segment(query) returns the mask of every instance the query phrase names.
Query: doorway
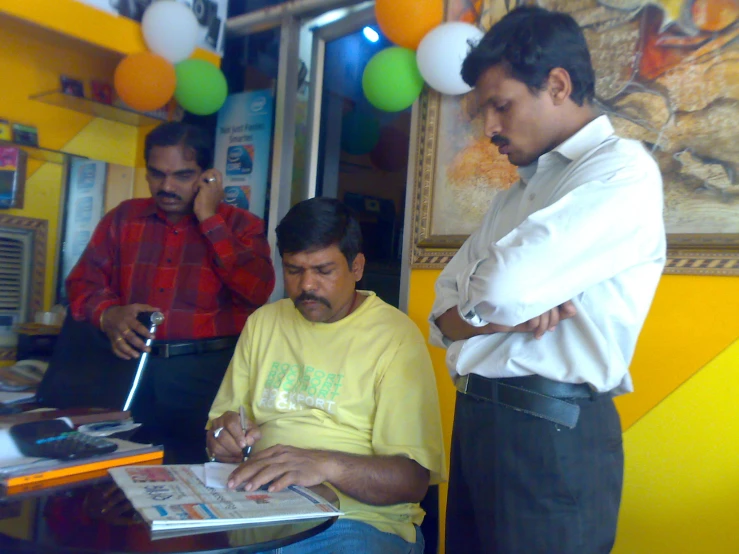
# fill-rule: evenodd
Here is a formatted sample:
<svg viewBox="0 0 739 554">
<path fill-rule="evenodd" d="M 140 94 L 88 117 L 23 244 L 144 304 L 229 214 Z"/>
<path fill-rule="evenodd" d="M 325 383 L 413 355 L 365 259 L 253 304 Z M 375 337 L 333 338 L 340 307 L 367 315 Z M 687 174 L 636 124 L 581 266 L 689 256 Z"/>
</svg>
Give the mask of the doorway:
<svg viewBox="0 0 739 554">
<path fill-rule="evenodd" d="M 307 155 L 303 198 L 322 196 L 337 198 L 354 210 L 358 217 L 363 235 L 363 248 L 367 261 L 360 288 L 373 291 L 389 304 L 401 308 L 401 287 L 404 217 L 405 213 L 411 121 L 411 108 L 395 113 L 382 112 L 367 102 L 362 89 L 362 73 L 371 56 L 392 45 L 382 34 L 375 20 L 374 7 L 370 5 L 323 26 L 310 28 L 311 22 L 304 24 L 312 33 L 308 114 Z"/>
<path fill-rule="evenodd" d="M 376 24 L 373 3 L 350 0 L 296 0 L 275 5 L 275 0 L 266 0 L 271 6 L 228 19 L 227 28 L 230 37 L 255 36 L 271 30 L 273 36 L 279 37 L 275 86 L 275 114 L 267 215 L 268 236 L 275 266 L 279 267 L 280 262 L 276 247 L 275 227 L 293 204 L 318 195 L 338 198 L 355 210 L 362 226 L 367 267 L 360 288 L 372 290 L 390 304 L 407 311 L 408 284 L 410 272 L 408 235 L 412 185 L 414 157 L 408 146 L 415 141 L 417 105 L 399 113 L 386 113 L 373 108 L 364 97 L 361 84 L 364 67 L 374 53 L 390 45 Z M 271 301 L 285 296 L 280 271 Z"/>
</svg>

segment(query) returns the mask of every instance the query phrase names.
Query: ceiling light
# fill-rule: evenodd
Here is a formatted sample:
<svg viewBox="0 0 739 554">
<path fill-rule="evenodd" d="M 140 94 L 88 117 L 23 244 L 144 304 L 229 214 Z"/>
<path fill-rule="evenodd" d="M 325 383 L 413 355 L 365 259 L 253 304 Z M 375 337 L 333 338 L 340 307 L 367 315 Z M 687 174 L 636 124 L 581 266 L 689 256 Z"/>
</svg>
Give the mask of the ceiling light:
<svg viewBox="0 0 739 554">
<path fill-rule="evenodd" d="M 375 30 L 368 26 L 363 27 L 363 34 L 366 39 L 371 42 L 375 43 L 379 41 L 379 34 Z"/>
</svg>

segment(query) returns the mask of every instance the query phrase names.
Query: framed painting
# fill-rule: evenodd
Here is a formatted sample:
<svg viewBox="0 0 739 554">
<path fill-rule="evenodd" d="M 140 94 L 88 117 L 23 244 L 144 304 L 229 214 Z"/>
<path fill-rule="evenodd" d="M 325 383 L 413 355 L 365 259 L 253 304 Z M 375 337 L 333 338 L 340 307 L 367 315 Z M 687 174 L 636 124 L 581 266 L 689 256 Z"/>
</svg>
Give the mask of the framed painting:
<svg viewBox="0 0 739 554">
<path fill-rule="evenodd" d="M 596 73 L 596 102 L 598 110 L 609 115 L 618 135 L 640 140 L 656 159 L 663 175 L 665 198 L 665 220 L 668 237 L 668 261 L 664 273 L 739 275 L 739 50 L 739 2 L 733 0 L 446 0 L 447 20 L 470 22 L 485 30 L 506 13 L 524 3 L 570 13 L 580 24 L 588 41 Z M 474 94 L 451 98 L 428 90 L 421 98 L 417 148 L 416 185 L 413 211 L 412 262 L 414 268 L 442 268 L 472 231 L 477 228 L 495 195 L 517 181 L 517 172 L 484 136 L 480 119 L 475 117 Z"/>
</svg>

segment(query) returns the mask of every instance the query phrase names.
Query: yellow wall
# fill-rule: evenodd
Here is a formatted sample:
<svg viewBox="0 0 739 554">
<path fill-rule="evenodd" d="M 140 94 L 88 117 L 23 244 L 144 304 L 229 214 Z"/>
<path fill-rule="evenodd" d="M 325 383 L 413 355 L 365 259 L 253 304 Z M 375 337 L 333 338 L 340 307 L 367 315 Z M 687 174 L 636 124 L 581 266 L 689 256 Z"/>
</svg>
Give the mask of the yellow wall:
<svg viewBox="0 0 739 554">
<path fill-rule="evenodd" d="M 2 51 L 0 55 L 0 75 L 4 76 L 4 86 L 0 87 L 0 118 L 35 126 L 38 130 L 40 146 L 52 149 L 61 149 L 76 154 L 123 165 L 134 165 L 136 150 L 136 128 L 96 118 L 29 99 L 30 95 L 59 88 L 59 75 L 69 75 L 82 80 L 87 84 L 93 78 L 111 81 L 114 68 L 120 55 L 99 50 L 92 51 L 82 43 L 4 15 L 0 14 L 0 35 L 2 39 Z M 56 250 L 64 166 L 29 159 L 24 208 L 19 210 L 4 210 L 5 213 L 49 220 L 49 226 L 44 303 L 46 310 L 53 303 Z"/>
<path fill-rule="evenodd" d="M 673 554 L 734 554 L 739 551 L 739 526 L 735 523 L 739 503 L 739 422 L 736 406 L 739 395 L 739 340 L 732 345 L 656 406 L 623 436 L 627 458 L 625 474 L 626 480 L 617 542 L 614 554 L 668 553 Z"/>
<path fill-rule="evenodd" d="M 623 503 L 615 554 L 735 553 L 739 551 L 739 532 L 730 531 L 739 501 L 739 467 L 738 463 L 739 425 L 735 407 L 739 394 L 739 317 L 739 279 L 726 277 L 663 276 L 640 340 L 631 369 L 637 392 L 617 399 L 625 430 L 626 474 Z M 428 334 L 427 317 L 433 302 L 435 281 L 440 272 L 419 270 L 411 273 L 409 316 Z M 447 451 L 450 443 L 455 393 L 447 373 L 442 350 L 430 347 L 439 389 Z M 443 528 L 446 487 L 440 489 Z"/>
<path fill-rule="evenodd" d="M 98 10 L 75 0 L 0 0 L 0 73 L 3 77 L 3 85 L 0 89 L 0 119 L 32 125 L 38 129 L 40 146 L 130 167 L 143 166 L 143 137 L 151 128 L 138 128 L 90 116 L 31 100 L 28 96 L 58 89 L 60 75 L 66 75 L 83 81 L 88 95 L 90 80 L 95 79 L 111 83 L 115 67 L 124 55 L 146 50 L 139 23 Z M 61 193 L 65 170 L 63 165 L 29 160 L 24 209 L 8 210 L 7 213 L 49 220 L 49 226 L 44 305 L 47 310 L 53 302 Z M 135 172 L 134 196 L 148 196 L 148 189 L 141 170 Z M 217 55 L 198 48 L 193 56 L 218 64 L 220 59 Z"/>
</svg>

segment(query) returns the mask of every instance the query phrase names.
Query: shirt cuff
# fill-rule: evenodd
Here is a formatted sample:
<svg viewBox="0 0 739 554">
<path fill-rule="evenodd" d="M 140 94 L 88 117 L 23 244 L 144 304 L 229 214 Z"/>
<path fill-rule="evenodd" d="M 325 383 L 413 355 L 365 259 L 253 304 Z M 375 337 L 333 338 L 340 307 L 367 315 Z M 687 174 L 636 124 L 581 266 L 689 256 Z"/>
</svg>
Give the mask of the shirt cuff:
<svg viewBox="0 0 739 554">
<path fill-rule="evenodd" d="M 218 231 L 220 228 L 225 234 L 226 228 L 226 224 L 224 219 L 220 214 L 216 213 L 216 214 L 210 217 L 203 221 L 199 224 L 201 231 L 205 234 L 211 234 L 215 231 Z M 221 237 L 218 237 L 218 241 Z"/>
<path fill-rule="evenodd" d="M 457 285 L 459 293 L 459 314 L 462 319 L 469 324 L 475 327 L 481 327 L 487 325 L 488 322 L 484 320 L 476 313 L 474 305 L 469 293 L 470 280 L 479 266 L 485 260 L 481 259 L 471 264 L 457 276 Z"/>
<path fill-rule="evenodd" d="M 431 322 L 429 332 L 429 343 L 433 346 L 441 348 L 447 348 L 454 342 L 445 336 L 434 322 Z"/>
</svg>

